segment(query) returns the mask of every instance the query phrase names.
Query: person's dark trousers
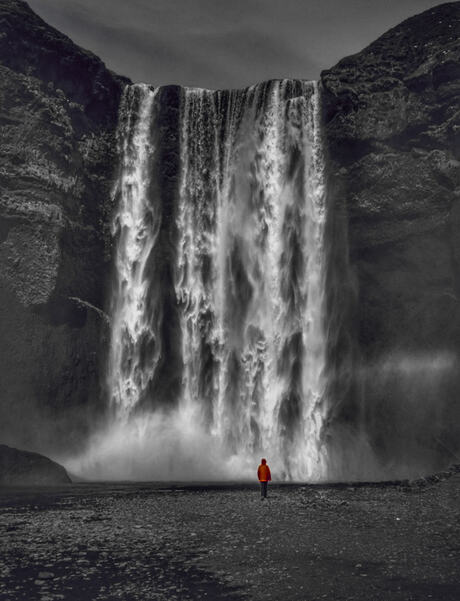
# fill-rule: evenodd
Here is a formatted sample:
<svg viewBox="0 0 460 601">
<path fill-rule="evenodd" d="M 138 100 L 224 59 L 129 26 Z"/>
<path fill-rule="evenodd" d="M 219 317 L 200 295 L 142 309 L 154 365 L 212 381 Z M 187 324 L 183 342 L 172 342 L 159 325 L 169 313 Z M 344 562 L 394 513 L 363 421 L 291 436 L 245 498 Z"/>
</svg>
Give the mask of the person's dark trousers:
<svg viewBox="0 0 460 601">
<path fill-rule="evenodd" d="M 266 482 L 260 482 L 261 488 L 261 498 L 266 498 L 267 496 L 267 490 L 268 482 L 264 481 Z"/>
</svg>

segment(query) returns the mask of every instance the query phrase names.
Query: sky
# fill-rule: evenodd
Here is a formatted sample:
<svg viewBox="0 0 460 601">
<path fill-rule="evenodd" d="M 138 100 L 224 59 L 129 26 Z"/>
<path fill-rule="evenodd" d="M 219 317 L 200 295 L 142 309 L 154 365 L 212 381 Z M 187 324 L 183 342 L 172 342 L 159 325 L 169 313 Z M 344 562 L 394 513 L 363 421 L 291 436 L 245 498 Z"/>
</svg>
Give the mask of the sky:
<svg viewBox="0 0 460 601">
<path fill-rule="evenodd" d="M 358 52 L 386 31 L 409 17 L 441 3 L 433 0 L 28 0 L 29 5 L 47 22 L 72 38 L 74 42 L 98 55 L 110 69 L 135 81 L 156 85 L 177 84 L 217 89 L 242 87 L 273 78 L 318 79 L 321 70 L 331 67 L 343 57 Z"/>
</svg>

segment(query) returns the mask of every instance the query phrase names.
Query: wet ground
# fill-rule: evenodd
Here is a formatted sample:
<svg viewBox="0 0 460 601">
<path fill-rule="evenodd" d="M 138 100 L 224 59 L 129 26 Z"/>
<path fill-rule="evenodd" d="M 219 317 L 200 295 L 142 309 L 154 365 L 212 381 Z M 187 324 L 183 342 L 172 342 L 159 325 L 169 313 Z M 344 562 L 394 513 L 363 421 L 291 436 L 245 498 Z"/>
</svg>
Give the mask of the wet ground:
<svg viewBox="0 0 460 601">
<path fill-rule="evenodd" d="M 388 485 L 317 487 L 270 485 L 268 501 L 260 501 L 257 487 L 240 485 L 202 486 L 135 484 L 80 484 L 57 490 L 0 490 L 0 600 L 103 600 L 238 600 L 309 601 L 316 600 L 403 601 L 460 601 L 460 473 L 439 482 L 429 482 L 419 486 Z"/>
</svg>

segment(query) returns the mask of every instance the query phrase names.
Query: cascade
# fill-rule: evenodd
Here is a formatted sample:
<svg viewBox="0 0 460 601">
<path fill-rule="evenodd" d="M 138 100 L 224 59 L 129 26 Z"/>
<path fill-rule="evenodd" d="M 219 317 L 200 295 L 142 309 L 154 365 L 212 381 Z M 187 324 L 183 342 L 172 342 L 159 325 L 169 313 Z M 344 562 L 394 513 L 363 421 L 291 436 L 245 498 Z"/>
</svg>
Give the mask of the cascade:
<svg viewBox="0 0 460 601">
<path fill-rule="evenodd" d="M 103 446 L 106 459 L 116 447 L 128 462 L 119 477 L 142 477 L 151 479 L 230 478 L 252 477 L 261 456 L 266 456 L 278 480 L 321 480 L 327 476 L 327 454 L 321 436 L 328 407 L 326 395 L 325 252 L 325 180 L 317 83 L 281 79 L 234 91 L 182 89 L 178 132 L 179 168 L 174 211 L 169 217 L 162 211 L 157 179 L 162 166 L 159 162 L 158 114 L 161 109 L 158 91 L 140 83 L 125 90 L 119 128 L 120 165 L 113 232 L 116 243 L 111 334 L 106 381 L 113 413 Z M 172 400 L 158 383 L 165 368 L 164 351 L 175 343 L 175 354 L 180 357 L 178 395 Z M 166 218 L 173 219 L 167 244 L 174 247 L 167 259 L 174 280 L 169 283 L 158 275 L 158 233 Z M 160 288 L 170 286 L 168 298 L 178 316 L 180 335 L 166 339 L 164 324 L 166 319 Z"/>
</svg>

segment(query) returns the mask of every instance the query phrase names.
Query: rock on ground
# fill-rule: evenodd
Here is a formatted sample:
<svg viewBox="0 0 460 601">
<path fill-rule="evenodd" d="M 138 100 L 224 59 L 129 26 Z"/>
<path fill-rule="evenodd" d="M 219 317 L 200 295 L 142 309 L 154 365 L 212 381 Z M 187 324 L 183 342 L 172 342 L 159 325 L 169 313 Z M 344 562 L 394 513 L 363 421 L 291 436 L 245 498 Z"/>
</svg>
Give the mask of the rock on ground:
<svg viewBox="0 0 460 601">
<path fill-rule="evenodd" d="M 71 480 L 63 466 L 40 454 L 16 449 L 4 445 L 0 445 L 0 486 L 16 486 L 55 485 L 70 484 Z"/>
</svg>

